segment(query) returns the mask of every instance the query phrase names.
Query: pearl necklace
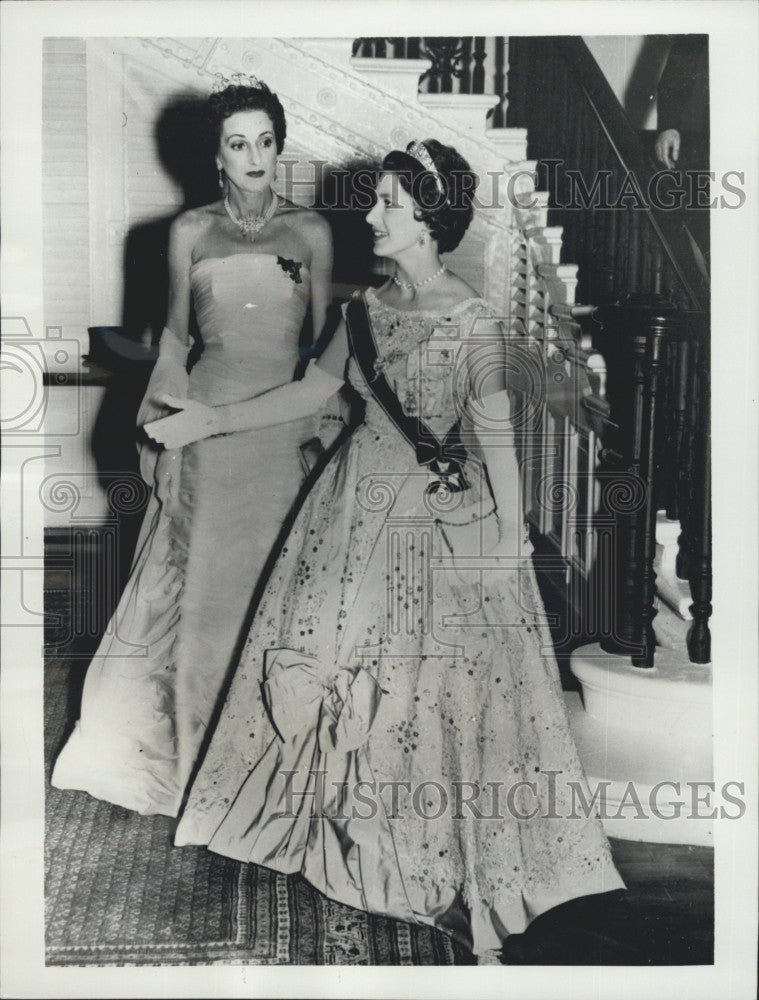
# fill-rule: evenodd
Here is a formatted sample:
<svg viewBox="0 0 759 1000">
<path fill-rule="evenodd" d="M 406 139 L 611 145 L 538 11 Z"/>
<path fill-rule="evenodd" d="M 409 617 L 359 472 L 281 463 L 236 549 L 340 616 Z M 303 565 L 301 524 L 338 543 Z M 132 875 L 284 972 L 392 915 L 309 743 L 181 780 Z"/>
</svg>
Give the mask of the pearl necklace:
<svg viewBox="0 0 759 1000">
<path fill-rule="evenodd" d="M 418 282 L 405 282 L 398 278 L 397 271 L 392 277 L 392 281 L 399 287 L 405 290 L 412 290 L 417 289 L 433 281 L 442 275 L 448 269 L 444 263 L 436 272 L 424 279 Z"/>
<path fill-rule="evenodd" d="M 223 201 L 225 209 L 229 217 L 240 230 L 242 236 L 247 240 L 252 243 L 264 227 L 271 219 L 279 207 L 277 195 L 272 191 L 271 201 L 264 214 L 255 216 L 251 214 L 244 217 L 238 218 L 234 215 L 229 202 L 229 195 L 225 196 Z"/>
</svg>

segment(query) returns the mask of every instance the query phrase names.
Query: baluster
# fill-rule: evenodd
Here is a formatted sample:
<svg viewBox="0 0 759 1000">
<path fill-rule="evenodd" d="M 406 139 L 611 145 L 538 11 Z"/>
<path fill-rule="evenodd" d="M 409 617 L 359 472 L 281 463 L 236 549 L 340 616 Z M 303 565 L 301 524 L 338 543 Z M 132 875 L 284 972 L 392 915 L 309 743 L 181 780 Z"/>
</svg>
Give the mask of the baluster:
<svg viewBox="0 0 759 1000">
<path fill-rule="evenodd" d="M 633 457 L 636 453 L 635 424 L 635 400 L 642 377 L 641 361 L 635 340 L 626 332 L 621 307 L 612 306 L 600 311 L 603 327 L 598 335 L 599 347 L 607 363 L 607 378 L 606 389 L 611 418 L 615 423 L 604 436 L 604 446 L 600 453 L 599 482 L 602 488 L 600 512 L 603 520 L 613 526 L 608 556 L 609 596 L 612 604 L 610 630 L 602 636 L 602 646 L 607 652 L 629 655 L 633 616 L 632 597 L 635 585 L 635 512 L 630 503 L 625 503 L 625 478 L 632 470 Z"/>
<path fill-rule="evenodd" d="M 507 120 L 508 106 L 510 98 L 509 63 L 509 41 L 502 37 L 495 37 L 494 44 L 493 65 L 494 69 L 493 84 L 495 93 L 503 97 L 501 103 L 496 107 L 493 118 L 493 127 L 505 127 Z"/>
<path fill-rule="evenodd" d="M 663 362 L 662 399 L 659 408 L 659 426 L 657 430 L 657 439 L 659 443 L 655 475 L 657 486 L 655 501 L 657 510 L 664 509 L 670 518 L 671 511 L 676 505 L 677 477 L 677 454 L 676 439 L 678 386 L 677 381 L 677 360 L 679 356 L 679 340 L 674 338 L 666 343 Z"/>
<path fill-rule="evenodd" d="M 634 642 L 639 631 L 637 619 L 640 605 L 639 597 L 642 572 L 640 565 L 641 547 L 639 540 L 642 533 L 642 518 L 639 511 L 633 511 L 622 523 L 628 531 L 622 531 L 622 540 L 625 544 L 620 568 L 624 575 L 620 590 L 621 614 L 617 622 L 617 634 L 629 648 Z M 638 335 L 636 330 L 621 331 L 628 338 L 627 351 L 632 350 L 632 372 L 630 409 L 626 417 L 630 422 L 629 432 L 630 436 L 629 472 L 640 481 L 645 389 L 646 374 L 645 353 L 645 338 Z"/>
<path fill-rule="evenodd" d="M 644 386 L 640 473 L 641 478 L 645 484 L 646 494 L 642 530 L 639 543 L 640 579 L 640 601 L 635 639 L 643 645 L 642 655 L 632 657 L 633 665 L 643 667 L 654 666 L 655 635 L 652 622 L 657 613 L 655 605 L 655 578 L 654 563 L 657 504 L 656 475 L 657 437 L 658 414 L 663 402 L 663 380 L 666 351 L 667 320 L 662 321 L 657 318 L 649 328 L 646 349 L 646 366 Z"/>
<path fill-rule="evenodd" d="M 481 36 L 473 38 L 473 50 L 472 54 L 473 64 L 471 87 L 471 93 L 476 94 L 482 94 L 491 92 L 486 85 L 486 72 L 484 63 L 487 57 L 486 46 L 486 38 Z"/>
<path fill-rule="evenodd" d="M 681 470 L 686 459 L 684 447 L 684 440 L 686 429 L 686 411 L 688 396 L 688 377 L 690 353 L 690 346 L 687 338 L 682 338 L 677 343 L 676 347 L 673 395 L 674 423 L 673 433 L 674 461 L 674 490 L 667 511 L 667 517 L 672 520 L 681 519 L 680 484 Z"/>
<path fill-rule="evenodd" d="M 353 55 L 362 57 L 363 58 L 370 58 L 374 56 L 374 42 L 377 40 L 369 37 L 356 39 L 353 44 Z"/>
<path fill-rule="evenodd" d="M 637 501 L 616 507 L 616 518 L 615 574 L 617 582 L 616 632 L 606 646 L 616 652 L 631 652 L 634 666 L 649 668 L 654 664 L 655 635 L 652 623 L 656 615 L 654 557 L 658 487 L 656 474 L 657 459 L 661 446 L 661 409 L 665 404 L 665 368 L 668 342 L 678 335 L 678 314 L 670 308 L 659 308 L 659 303 L 642 301 L 601 310 L 606 335 L 602 349 L 609 363 L 608 391 L 612 419 L 619 424 L 619 432 L 609 437 L 621 453 L 633 493 L 637 487 L 640 494 Z"/>
<path fill-rule="evenodd" d="M 432 60 L 432 66 L 425 76 L 429 78 L 429 93 L 451 93 L 454 78 L 459 79 L 462 73 L 461 61 L 462 53 L 461 45 L 462 39 L 451 37 L 424 37 L 425 54 Z"/>
<path fill-rule="evenodd" d="M 676 574 L 681 579 L 688 579 L 692 562 L 693 540 L 692 530 L 694 505 L 693 488 L 693 469 L 699 413 L 698 406 L 697 361 L 700 346 L 696 340 L 689 339 L 686 356 L 687 362 L 683 375 L 685 390 L 681 460 L 678 470 L 678 502 L 681 531 L 678 541 L 678 552 L 676 562 Z"/>
<path fill-rule="evenodd" d="M 461 38 L 461 70 L 458 80 L 458 86 L 454 89 L 460 93 L 472 93 L 473 69 L 472 63 L 473 43 L 473 38 L 467 37 Z"/>
</svg>

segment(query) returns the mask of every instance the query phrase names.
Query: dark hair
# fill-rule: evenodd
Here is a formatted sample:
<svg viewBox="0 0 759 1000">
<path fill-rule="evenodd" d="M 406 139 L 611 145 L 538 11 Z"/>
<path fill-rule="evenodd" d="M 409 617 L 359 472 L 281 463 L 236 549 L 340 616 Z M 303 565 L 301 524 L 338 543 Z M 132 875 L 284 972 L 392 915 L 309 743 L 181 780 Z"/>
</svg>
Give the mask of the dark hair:
<svg viewBox="0 0 759 1000">
<path fill-rule="evenodd" d="M 261 81 L 258 86 L 230 85 L 220 91 L 213 93 L 209 96 L 209 121 L 217 149 L 221 138 L 223 122 L 236 112 L 259 110 L 267 114 L 272 123 L 278 153 L 282 152 L 286 135 L 286 122 L 284 109 L 278 97 Z"/>
<path fill-rule="evenodd" d="M 415 218 L 425 223 L 440 252 L 450 252 L 458 246 L 473 217 L 472 198 L 478 181 L 469 164 L 453 147 L 447 146 L 433 139 L 426 139 L 423 143 L 431 158 L 437 171 L 437 175 L 426 169 L 420 161 L 406 152 L 395 150 L 388 154 L 383 161 L 381 171 L 397 174 L 401 185 L 412 197 L 416 203 Z"/>
</svg>

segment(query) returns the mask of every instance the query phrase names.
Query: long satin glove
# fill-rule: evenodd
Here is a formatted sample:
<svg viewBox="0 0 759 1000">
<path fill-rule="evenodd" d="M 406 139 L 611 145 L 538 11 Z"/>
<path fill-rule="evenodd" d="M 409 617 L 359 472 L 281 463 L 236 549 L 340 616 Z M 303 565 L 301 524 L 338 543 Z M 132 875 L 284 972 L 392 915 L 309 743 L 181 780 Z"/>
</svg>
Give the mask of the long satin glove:
<svg viewBox="0 0 759 1000">
<path fill-rule="evenodd" d="M 145 431 L 152 439 L 171 450 L 212 436 L 267 427 L 316 414 L 344 383 L 317 366 L 312 359 L 302 380 L 283 385 L 248 400 L 216 407 L 208 407 L 193 401 L 166 396 L 162 398 L 164 403 L 180 412 L 145 425 Z"/>
<path fill-rule="evenodd" d="M 147 422 L 153 421 L 166 413 L 166 408 L 162 401 L 163 396 L 168 395 L 183 397 L 187 395 L 189 384 L 189 376 L 187 370 L 187 360 L 190 348 L 179 340 L 168 327 L 164 327 L 160 341 L 159 356 L 154 367 L 144 396 L 137 414 L 136 427 L 143 428 Z M 152 487 L 156 485 L 157 466 L 159 451 L 151 441 L 147 440 L 141 435 L 138 444 L 141 474 L 146 483 Z M 170 466 L 165 458 L 162 463 L 164 473 L 161 477 L 162 492 L 166 493 L 169 485 L 167 476 L 169 469 L 178 467 L 178 456 L 174 456 L 173 462 Z"/>
<path fill-rule="evenodd" d="M 522 488 L 516 448 L 516 437 L 511 418 L 511 403 L 507 389 L 487 396 L 469 409 L 476 437 L 487 469 L 491 490 L 495 501 L 499 540 L 491 555 L 515 556 L 529 555 L 532 550 L 523 518 Z"/>
</svg>

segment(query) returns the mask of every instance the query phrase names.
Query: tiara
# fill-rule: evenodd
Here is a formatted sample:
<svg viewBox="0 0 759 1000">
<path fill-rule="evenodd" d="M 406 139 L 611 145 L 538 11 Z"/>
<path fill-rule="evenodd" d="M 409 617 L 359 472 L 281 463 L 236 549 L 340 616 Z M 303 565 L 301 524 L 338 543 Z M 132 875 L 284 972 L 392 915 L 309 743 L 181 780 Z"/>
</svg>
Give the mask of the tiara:
<svg viewBox="0 0 759 1000">
<path fill-rule="evenodd" d="M 408 144 L 406 150 L 407 154 L 415 159 L 430 173 L 434 176 L 438 189 L 441 194 L 445 194 L 445 188 L 443 180 L 429 152 L 423 142 L 413 141 Z"/>
<path fill-rule="evenodd" d="M 227 77 L 220 73 L 215 73 L 211 93 L 219 93 L 231 86 L 243 87 L 257 89 L 261 89 L 265 86 L 260 79 L 252 74 L 234 73 Z"/>
</svg>

